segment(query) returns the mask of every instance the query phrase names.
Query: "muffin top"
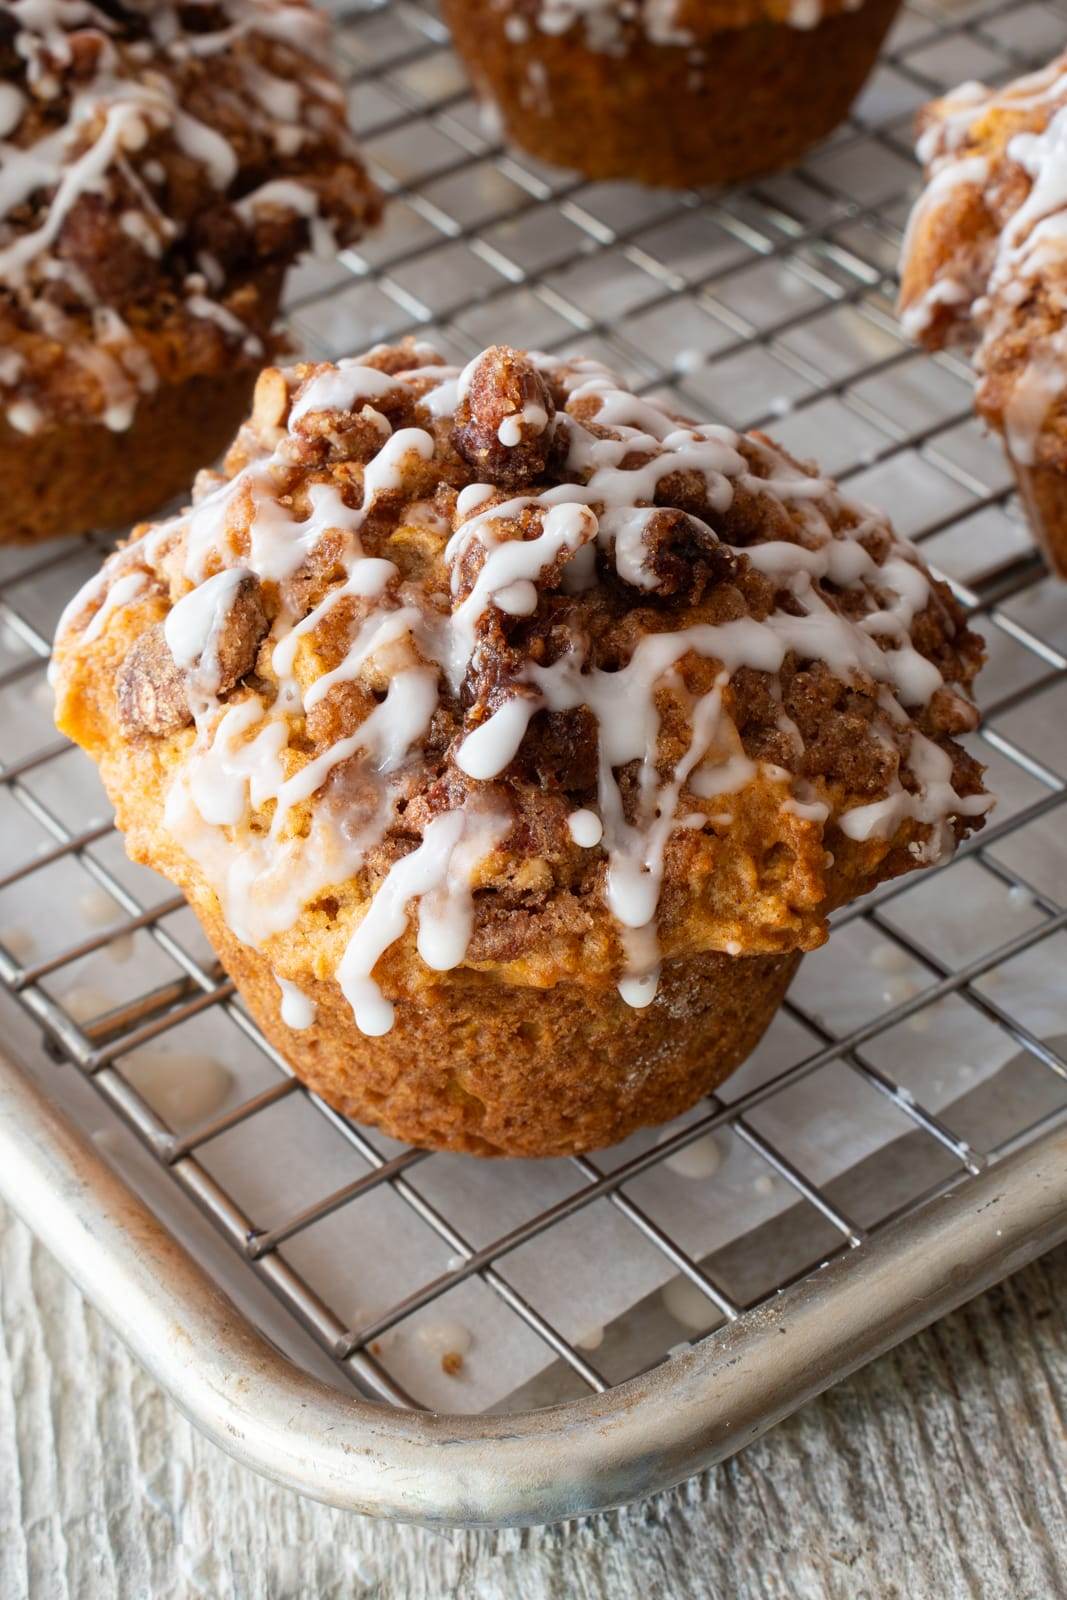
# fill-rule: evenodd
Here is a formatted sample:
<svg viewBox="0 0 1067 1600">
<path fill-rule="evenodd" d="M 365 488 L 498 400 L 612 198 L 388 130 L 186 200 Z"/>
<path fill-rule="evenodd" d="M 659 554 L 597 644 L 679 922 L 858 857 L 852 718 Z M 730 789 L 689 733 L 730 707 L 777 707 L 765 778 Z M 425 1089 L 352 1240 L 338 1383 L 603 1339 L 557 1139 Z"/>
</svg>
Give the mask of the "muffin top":
<svg viewBox="0 0 1067 1600">
<path fill-rule="evenodd" d="M 908 333 L 933 349 L 955 341 L 974 346 L 979 410 L 1002 434 L 1019 464 L 1067 466 L 1067 393 L 1062 376 L 1067 355 L 1064 309 L 1067 286 L 1067 53 L 1045 68 L 995 90 L 971 82 L 924 109 L 918 149 L 929 179 L 909 221 L 902 257 L 901 318 Z"/>
<path fill-rule="evenodd" d="M 580 29 L 583 43 L 590 49 L 610 54 L 623 53 L 642 38 L 658 46 L 677 46 L 695 52 L 689 60 L 696 70 L 705 63 L 700 48 L 718 32 L 772 21 L 802 30 L 813 29 L 826 18 L 860 9 L 865 0 L 503 0 L 508 14 L 507 33 L 511 43 L 520 44 L 539 34 L 559 36 L 574 28 Z"/>
<path fill-rule="evenodd" d="M 130 425 L 139 399 L 163 382 L 264 364 L 282 269 L 306 245 L 350 242 L 377 213 L 378 200 L 345 124 L 344 98 L 327 62 L 327 22 L 300 0 L 11 0 L 0 5 L 0 416 L 26 434 L 65 420 L 98 420 L 118 431 Z"/>
<path fill-rule="evenodd" d="M 712 950 L 737 955 L 779 953 L 822 943 L 830 909 L 893 873 L 943 858 L 989 809 L 979 766 L 954 740 L 978 720 L 966 692 L 983 656 L 953 597 L 881 517 L 759 435 L 689 422 L 631 391 L 600 364 L 490 347 L 459 372 L 424 345 L 406 342 L 342 363 L 267 370 L 222 474 L 202 474 L 193 507 L 123 546 L 70 605 L 57 633 L 53 672 L 60 726 L 97 758 L 134 856 L 151 862 L 268 956 L 286 983 L 336 977 L 365 1032 L 386 1031 L 395 999 L 463 963 L 517 984 L 614 983 L 635 1007 L 653 1000 L 661 960 Z"/>
</svg>

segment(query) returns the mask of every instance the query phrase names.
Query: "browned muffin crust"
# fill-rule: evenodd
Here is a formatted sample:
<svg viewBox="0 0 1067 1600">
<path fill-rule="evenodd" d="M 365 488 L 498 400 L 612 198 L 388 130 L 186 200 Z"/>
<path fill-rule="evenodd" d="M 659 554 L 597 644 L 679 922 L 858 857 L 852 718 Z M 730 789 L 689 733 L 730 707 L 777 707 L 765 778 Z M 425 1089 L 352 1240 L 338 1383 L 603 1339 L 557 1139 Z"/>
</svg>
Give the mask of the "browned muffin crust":
<svg viewBox="0 0 1067 1600">
<path fill-rule="evenodd" d="M 431 987 L 404 1005 L 386 1042 L 353 1037 L 350 1010 L 334 984 L 303 981 L 316 1018 L 308 1028 L 288 1028 L 279 1010 L 277 983 L 256 953 L 236 938 L 221 919 L 198 907 L 205 931 L 266 1038 L 295 1065 L 304 1083 L 343 1113 L 417 1145 L 481 1156 L 548 1158 L 603 1148 L 641 1127 L 670 1120 L 719 1086 L 755 1048 L 780 1005 L 801 955 L 732 957 L 712 952 L 665 962 L 656 1005 L 635 1012 L 616 993 L 564 978 L 543 992 L 501 982 L 472 966 L 451 974 L 447 992 Z"/>
<path fill-rule="evenodd" d="M 609 4 L 589 10 L 556 0 L 444 0 L 444 15 L 478 93 L 499 115 L 508 139 L 540 159 L 596 179 L 626 179 L 673 188 L 736 182 L 791 165 L 844 118 L 870 71 L 900 0 L 869 0 L 848 8 L 836 0 L 788 5 L 783 0 L 664 4 Z"/>
<path fill-rule="evenodd" d="M 829 910 L 894 873 L 943 857 L 988 809 L 979 766 L 956 740 L 977 721 L 966 693 L 983 655 L 955 600 L 881 518 L 759 436 L 691 425 L 628 393 L 596 362 L 557 362 L 494 346 L 457 375 L 424 346 L 381 347 L 352 363 L 267 371 L 222 475 L 203 479 L 196 507 L 121 549 L 71 607 L 56 640 L 58 722 L 97 759 L 132 854 L 179 882 L 266 1032 L 332 1103 L 399 1136 L 454 1148 L 547 1154 L 612 1142 L 643 1122 L 674 1114 L 739 1063 L 772 1016 L 800 952 L 824 942 Z"/>
<path fill-rule="evenodd" d="M 175 383 L 165 383 L 139 401 L 129 428 L 119 433 L 91 421 L 72 420 L 44 429 L 30 440 L 0 418 L 0 479 L 5 485 L 3 512 L 0 516 L 0 543 L 21 543 L 93 529 L 125 529 L 148 510 L 181 494 L 203 462 L 215 459 L 247 413 L 256 374 L 239 363 L 233 372 L 193 374 Z"/>
</svg>

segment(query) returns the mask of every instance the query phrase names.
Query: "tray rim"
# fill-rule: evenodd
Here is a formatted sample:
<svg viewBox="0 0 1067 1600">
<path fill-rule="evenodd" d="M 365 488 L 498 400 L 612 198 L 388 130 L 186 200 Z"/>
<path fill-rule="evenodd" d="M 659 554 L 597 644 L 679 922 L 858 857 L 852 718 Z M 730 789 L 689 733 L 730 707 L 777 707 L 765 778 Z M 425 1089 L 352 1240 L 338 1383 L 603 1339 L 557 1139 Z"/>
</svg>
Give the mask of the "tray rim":
<svg viewBox="0 0 1067 1600">
<path fill-rule="evenodd" d="M 1065 1120 L 681 1354 L 608 1391 L 531 1412 L 472 1415 L 406 1411 L 336 1390 L 292 1363 L 254 1328 L 136 1194 L 114 1172 L 25 1069 L 0 1052 L 0 1193 L 189 1420 L 236 1460 L 277 1483 L 341 1509 L 447 1528 L 539 1525 L 606 1510 L 669 1488 L 734 1454 L 815 1395 L 1067 1238 L 1067 1124 Z"/>
</svg>

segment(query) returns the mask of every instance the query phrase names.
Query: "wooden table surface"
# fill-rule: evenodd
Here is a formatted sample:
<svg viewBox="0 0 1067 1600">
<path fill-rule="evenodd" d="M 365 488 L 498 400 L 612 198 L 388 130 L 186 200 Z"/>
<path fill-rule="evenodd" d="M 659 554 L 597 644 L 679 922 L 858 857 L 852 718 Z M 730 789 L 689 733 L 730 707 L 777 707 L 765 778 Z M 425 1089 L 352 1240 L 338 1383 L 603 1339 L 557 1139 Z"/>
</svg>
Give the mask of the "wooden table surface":
<svg viewBox="0 0 1067 1600">
<path fill-rule="evenodd" d="M 724 1467 L 626 1511 L 549 1529 L 451 1534 L 394 1526 L 319 1506 L 257 1478 L 199 1436 L 144 1374 L 23 1226 L 0 1206 L 0 1600 L 187 1600 L 347 1600 L 352 1597 L 416 1600 L 453 1596 L 514 1600 L 750 1600 L 929 1600 L 1062 1600 L 1067 1594 L 1067 1248 L 1061 1249 L 833 1390 Z"/>
</svg>

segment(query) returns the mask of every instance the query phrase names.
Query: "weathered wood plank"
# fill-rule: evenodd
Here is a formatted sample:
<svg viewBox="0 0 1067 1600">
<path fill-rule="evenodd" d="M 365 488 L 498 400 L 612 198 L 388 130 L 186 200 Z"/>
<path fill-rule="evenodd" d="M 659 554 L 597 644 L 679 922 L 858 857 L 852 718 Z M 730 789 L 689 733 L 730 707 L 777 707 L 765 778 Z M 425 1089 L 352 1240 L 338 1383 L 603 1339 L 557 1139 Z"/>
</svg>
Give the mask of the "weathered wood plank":
<svg viewBox="0 0 1067 1600">
<path fill-rule="evenodd" d="M 188 1600 L 342 1600 L 352 1596 L 492 1600 L 645 1600 L 652 1594 L 701 1600 L 1055 1600 L 1067 1594 L 1067 1249 L 1059 1251 L 823 1397 L 729 1465 L 636 1508 L 565 1527 L 519 1533 L 441 1534 L 377 1523 L 320 1507 L 262 1482 L 198 1436 L 139 1369 L 21 1225 L 0 1207 L 0 1600 Z"/>
</svg>

